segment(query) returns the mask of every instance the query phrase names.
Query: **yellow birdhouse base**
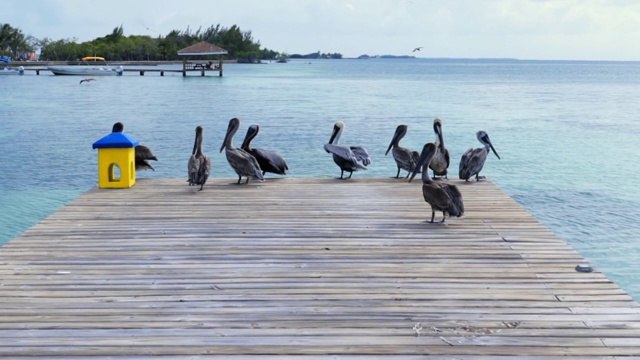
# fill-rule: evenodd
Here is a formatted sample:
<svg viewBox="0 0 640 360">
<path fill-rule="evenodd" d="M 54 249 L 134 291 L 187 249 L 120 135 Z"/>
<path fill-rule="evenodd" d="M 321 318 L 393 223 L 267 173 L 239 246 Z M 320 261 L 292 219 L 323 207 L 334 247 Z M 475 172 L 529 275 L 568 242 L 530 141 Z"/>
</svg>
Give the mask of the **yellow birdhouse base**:
<svg viewBox="0 0 640 360">
<path fill-rule="evenodd" d="M 100 148 L 98 151 L 98 176 L 99 180 L 98 184 L 99 188 L 130 188 L 136 183 L 135 164 L 135 153 L 134 148 Z"/>
</svg>

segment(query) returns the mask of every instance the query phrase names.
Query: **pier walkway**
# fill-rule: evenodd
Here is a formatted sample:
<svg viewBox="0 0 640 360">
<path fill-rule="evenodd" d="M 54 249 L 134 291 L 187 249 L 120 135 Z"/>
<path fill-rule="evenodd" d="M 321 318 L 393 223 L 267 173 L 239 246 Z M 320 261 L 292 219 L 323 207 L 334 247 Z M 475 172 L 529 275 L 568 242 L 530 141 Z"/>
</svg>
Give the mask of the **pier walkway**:
<svg viewBox="0 0 640 360">
<path fill-rule="evenodd" d="M 0 248 L 0 358 L 140 359 L 148 357 L 204 359 L 383 359 L 387 360 L 516 358 L 553 359 L 618 359 L 640 355 L 640 308 L 637 302 L 598 271 L 584 274 L 573 269 L 585 260 L 491 182 L 465 184 L 455 179 L 464 196 L 466 216 L 447 220 L 445 224 L 424 223 L 431 211 L 422 198 L 420 183 L 393 179 L 275 179 L 235 186 L 235 179 L 213 179 L 200 192 L 182 179 L 140 179 L 132 189 L 110 190 L 92 189 Z"/>
</svg>

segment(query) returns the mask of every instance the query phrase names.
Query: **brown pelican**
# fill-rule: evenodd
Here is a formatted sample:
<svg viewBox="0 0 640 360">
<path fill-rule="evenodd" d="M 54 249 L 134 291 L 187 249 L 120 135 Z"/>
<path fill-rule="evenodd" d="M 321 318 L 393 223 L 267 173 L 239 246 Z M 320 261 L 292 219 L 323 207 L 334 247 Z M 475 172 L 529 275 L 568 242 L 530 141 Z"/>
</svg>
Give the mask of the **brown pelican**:
<svg viewBox="0 0 640 360">
<path fill-rule="evenodd" d="M 255 124 L 249 127 L 242 145 L 241 148 L 249 153 L 256 158 L 262 171 L 263 176 L 267 172 L 273 173 L 281 175 L 286 175 L 288 167 L 281 155 L 273 151 L 269 150 L 251 147 L 251 142 L 257 135 L 259 131 L 259 125 Z"/>
<path fill-rule="evenodd" d="M 239 148 L 233 148 L 232 140 L 239 127 L 241 121 L 237 118 L 232 118 L 229 122 L 227 132 L 220 150 L 221 153 L 226 148 L 225 153 L 228 161 L 231 166 L 239 176 L 238 183 L 240 185 L 243 176 L 247 177 L 245 184 L 249 182 L 249 177 L 253 177 L 261 181 L 264 180 L 260 166 L 257 161 L 256 158 L 246 151 Z"/>
<path fill-rule="evenodd" d="M 202 153 L 203 129 L 201 126 L 196 126 L 196 134 L 192 154 L 188 162 L 188 172 L 189 178 L 188 180 L 189 186 L 200 185 L 199 191 L 202 190 L 210 174 L 211 168 L 211 162 L 210 157 Z"/>
<path fill-rule="evenodd" d="M 81 83 L 85 82 L 95 81 L 97 79 L 91 78 L 86 78 L 81 80 L 80 80 L 79 84 L 83 84 Z"/>
<path fill-rule="evenodd" d="M 419 170 L 419 166 L 422 166 L 422 178 L 423 184 L 422 189 L 424 200 L 431 206 L 432 212 L 431 220 L 427 222 L 433 223 L 436 210 L 443 212 L 443 218 L 440 222 L 444 223 L 446 216 L 454 216 L 459 217 L 463 215 L 464 211 L 464 207 L 461 193 L 456 186 L 445 182 L 435 181 L 430 178 L 428 165 L 435 155 L 437 151 L 437 146 L 431 142 L 424 145 L 418 164 L 414 170 L 409 180 L 410 183 Z"/>
<path fill-rule="evenodd" d="M 147 146 L 141 145 L 137 145 L 135 148 L 135 170 L 155 170 L 148 161 L 149 160 L 159 161 L 153 153 Z M 116 122 L 112 128 L 112 132 L 123 132 L 124 126 L 121 122 Z"/>
<path fill-rule="evenodd" d="M 448 150 L 445 148 L 443 135 L 442 128 L 442 120 L 438 118 L 435 118 L 433 124 L 433 128 L 436 135 L 436 141 L 434 144 L 436 145 L 437 151 L 430 163 L 429 167 L 432 169 L 434 178 L 436 178 L 439 176 L 447 178 L 447 170 L 449 166 L 450 162 L 450 158 Z"/>
<path fill-rule="evenodd" d="M 459 178 L 468 181 L 472 176 L 476 175 L 476 181 L 486 178 L 483 176 L 479 176 L 479 172 L 482 170 L 490 148 L 499 160 L 500 158 L 492 144 L 487 133 L 481 130 L 476 133 L 477 139 L 485 146 L 478 148 L 470 148 L 462 155 L 459 166 Z"/>
<path fill-rule="evenodd" d="M 400 169 L 408 171 L 406 178 L 408 178 L 410 174 L 415 168 L 420 156 L 418 152 L 399 146 L 400 140 L 406 135 L 408 127 L 407 125 L 399 125 L 396 129 L 395 133 L 385 153 L 386 156 L 392 148 L 392 154 L 398 168 L 396 178 L 399 178 Z"/>
<path fill-rule="evenodd" d="M 340 167 L 341 171 L 340 179 L 345 179 L 343 176 L 344 171 L 349 171 L 350 175 L 346 179 L 350 179 L 354 171 L 367 170 L 365 166 L 369 165 L 371 162 L 370 156 L 365 148 L 358 146 L 352 146 L 338 145 L 338 143 L 345 125 L 342 121 L 338 121 L 334 126 L 332 134 L 328 143 L 324 145 L 325 152 L 332 153 L 334 162 Z M 363 166 L 359 164 L 358 161 L 362 162 Z"/>
<path fill-rule="evenodd" d="M 148 162 L 148 160 L 152 160 L 157 161 L 157 158 L 147 146 L 141 145 L 137 145 L 135 148 L 135 166 L 136 170 L 151 170 L 156 171 Z"/>
</svg>

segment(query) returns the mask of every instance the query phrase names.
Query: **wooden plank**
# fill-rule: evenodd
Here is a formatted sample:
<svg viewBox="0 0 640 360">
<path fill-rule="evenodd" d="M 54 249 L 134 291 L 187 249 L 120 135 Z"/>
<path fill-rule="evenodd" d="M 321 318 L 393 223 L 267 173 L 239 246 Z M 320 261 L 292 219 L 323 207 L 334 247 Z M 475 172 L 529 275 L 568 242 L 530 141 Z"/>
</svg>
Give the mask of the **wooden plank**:
<svg viewBox="0 0 640 360">
<path fill-rule="evenodd" d="M 276 179 L 240 185 L 229 179 L 212 179 L 200 193 L 180 179 L 140 179 L 132 189 L 110 190 L 92 189 L 4 246 L 0 250 L 0 356 L 26 359 L 36 357 L 120 358 L 167 357 L 276 359 L 390 359 L 509 358 L 513 357 L 599 359 L 640 356 L 640 305 L 601 272 L 579 273 L 573 268 L 586 260 L 536 220 L 490 181 L 470 184 L 450 179 L 464 193 L 466 215 L 438 225 L 423 222 L 431 212 L 422 198 L 420 184 L 392 179 L 298 179 Z"/>
</svg>

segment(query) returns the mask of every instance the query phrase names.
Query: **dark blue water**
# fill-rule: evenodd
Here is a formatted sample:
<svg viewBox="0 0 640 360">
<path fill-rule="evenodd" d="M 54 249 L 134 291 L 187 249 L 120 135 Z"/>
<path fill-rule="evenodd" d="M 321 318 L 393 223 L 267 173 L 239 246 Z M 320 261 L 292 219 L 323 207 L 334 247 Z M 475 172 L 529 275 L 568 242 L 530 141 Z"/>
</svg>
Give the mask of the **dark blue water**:
<svg viewBox="0 0 640 360">
<path fill-rule="evenodd" d="M 456 174 L 460 155 L 470 147 L 478 147 L 475 131 L 486 129 L 503 160 L 490 156 L 483 172 L 529 211 L 635 297 L 640 299 L 640 244 L 639 240 L 640 194 L 636 189 L 640 175 L 635 165 L 640 151 L 640 62 L 585 62 L 394 59 L 295 61 L 286 64 L 226 65 L 224 77 L 190 77 L 129 73 L 122 77 L 106 77 L 80 85 L 79 78 L 47 75 L 0 76 L 0 244 L 13 238 L 97 183 L 97 155 L 90 145 L 109 132 L 114 121 L 124 122 L 126 133 L 152 148 L 159 158 L 155 172 L 138 173 L 138 177 L 184 177 L 196 125 L 205 127 L 204 150 L 212 157 L 214 177 L 236 178 L 219 149 L 230 118 L 237 117 L 243 121 L 234 144 L 239 145 L 250 123 L 260 124 L 261 130 L 253 145 L 276 150 L 286 158 L 293 177 L 335 177 L 340 173 L 323 148 L 337 119 L 347 123 L 341 142 L 368 147 L 374 161 L 368 171 L 353 175 L 357 177 L 386 177 L 395 174 L 395 162 L 383 154 L 398 123 L 410 125 L 402 146 L 417 148 L 434 139 L 432 125 L 433 117 L 443 118 L 446 144 L 453 156 L 452 173 Z"/>
</svg>

